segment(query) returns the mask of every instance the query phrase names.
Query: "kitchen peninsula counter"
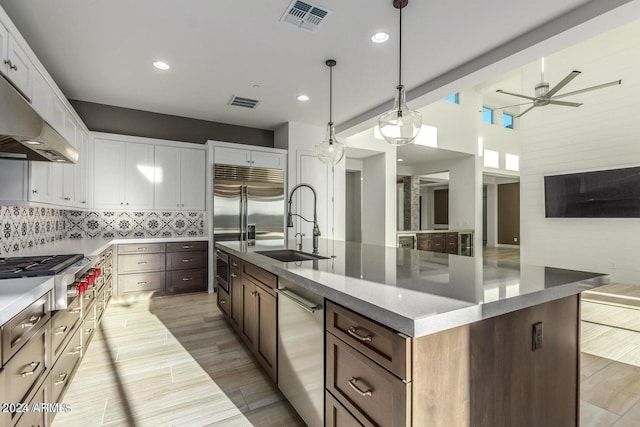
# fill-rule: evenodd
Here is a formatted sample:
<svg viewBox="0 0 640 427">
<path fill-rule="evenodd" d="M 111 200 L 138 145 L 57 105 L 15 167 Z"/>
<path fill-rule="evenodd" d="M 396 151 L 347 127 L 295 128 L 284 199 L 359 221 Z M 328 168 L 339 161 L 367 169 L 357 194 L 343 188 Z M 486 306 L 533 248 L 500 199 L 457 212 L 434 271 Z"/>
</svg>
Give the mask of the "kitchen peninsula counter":
<svg viewBox="0 0 640 427">
<path fill-rule="evenodd" d="M 257 253 L 262 251 L 296 247 L 294 240 L 258 241 L 254 247 L 238 242 L 217 242 L 216 247 L 246 261 L 302 286 L 307 289 L 411 337 L 420 337 L 564 298 L 607 283 L 608 277 L 602 274 L 538 266 L 486 261 L 480 257 L 470 257 L 347 242 L 320 239 L 320 255 L 336 257 L 314 261 L 281 262 Z M 304 241 L 303 250 L 311 253 L 311 239 Z"/>
</svg>

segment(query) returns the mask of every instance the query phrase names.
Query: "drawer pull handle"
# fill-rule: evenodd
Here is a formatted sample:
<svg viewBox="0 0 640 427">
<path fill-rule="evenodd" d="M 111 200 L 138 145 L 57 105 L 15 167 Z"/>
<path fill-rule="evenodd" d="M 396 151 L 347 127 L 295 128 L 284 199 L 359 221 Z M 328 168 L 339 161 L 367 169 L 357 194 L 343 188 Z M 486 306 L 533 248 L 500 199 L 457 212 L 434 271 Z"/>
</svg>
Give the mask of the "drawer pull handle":
<svg viewBox="0 0 640 427">
<path fill-rule="evenodd" d="M 29 328 L 33 327 L 41 318 L 41 317 L 36 316 L 32 316 L 29 318 L 29 322 L 22 323 L 21 326 L 22 329 Z"/>
<path fill-rule="evenodd" d="M 136 264 L 141 265 L 145 265 L 149 263 L 145 261 L 141 261 Z"/>
<path fill-rule="evenodd" d="M 145 285 L 149 282 L 144 281 L 142 282 L 137 282 L 138 285 Z"/>
<path fill-rule="evenodd" d="M 72 314 L 80 314 L 81 312 L 81 308 L 75 308 L 75 309 L 68 311 Z"/>
<path fill-rule="evenodd" d="M 226 300 L 224 299 L 222 299 L 218 302 L 222 305 L 226 304 Z"/>
<path fill-rule="evenodd" d="M 363 336 L 359 334 L 358 335 L 357 328 L 355 327 L 351 327 L 348 329 L 348 333 L 352 336 L 361 341 L 366 342 L 370 342 L 373 340 L 372 339 L 371 335 Z"/>
<path fill-rule="evenodd" d="M 81 346 L 78 346 L 73 349 L 73 350 L 68 352 L 69 355 L 75 355 L 80 354 L 81 350 Z"/>
<path fill-rule="evenodd" d="M 237 278 L 238 277 L 237 274 L 233 273 L 231 273 L 231 277 L 233 278 Z"/>
<path fill-rule="evenodd" d="M 235 267 L 239 266 L 238 265 L 236 262 L 232 262 L 232 266 Z"/>
<path fill-rule="evenodd" d="M 58 385 L 62 384 L 66 381 L 68 373 L 62 373 L 58 376 L 58 380 L 54 382 L 54 385 Z"/>
<path fill-rule="evenodd" d="M 193 262 L 193 259 L 182 259 L 182 262 Z"/>
<path fill-rule="evenodd" d="M 87 328 L 83 331 L 87 334 L 91 334 L 93 331 L 93 329 L 91 328 Z"/>
<path fill-rule="evenodd" d="M 185 245 L 181 247 L 184 249 L 190 249 L 194 247 L 190 245 L 189 245 Z"/>
<path fill-rule="evenodd" d="M 251 290 L 250 295 L 255 297 L 256 295 L 257 297 L 258 293 L 257 291 L 252 291 Z"/>
<path fill-rule="evenodd" d="M 21 376 L 24 377 L 31 375 L 33 375 L 40 365 L 40 362 L 32 362 L 26 366 L 31 368 L 31 370 L 29 371 L 25 371 L 21 372 Z"/>
<path fill-rule="evenodd" d="M 137 250 L 148 250 L 148 248 L 146 247 L 138 247 Z"/>
<path fill-rule="evenodd" d="M 60 335 L 65 333 L 67 329 L 67 326 L 61 326 L 55 329 L 55 335 Z"/>
<path fill-rule="evenodd" d="M 194 279 L 190 277 L 188 278 L 184 277 L 186 278 L 182 278 L 182 281 L 190 281 Z"/>
<path fill-rule="evenodd" d="M 372 391 L 369 387 L 365 390 L 360 389 L 356 384 L 357 380 L 359 379 L 355 377 L 351 377 L 348 381 L 348 382 L 352 389 L 353 389 L 360 395 L 364 397 L 371 396 L 372 396 Z"/>
</svg>

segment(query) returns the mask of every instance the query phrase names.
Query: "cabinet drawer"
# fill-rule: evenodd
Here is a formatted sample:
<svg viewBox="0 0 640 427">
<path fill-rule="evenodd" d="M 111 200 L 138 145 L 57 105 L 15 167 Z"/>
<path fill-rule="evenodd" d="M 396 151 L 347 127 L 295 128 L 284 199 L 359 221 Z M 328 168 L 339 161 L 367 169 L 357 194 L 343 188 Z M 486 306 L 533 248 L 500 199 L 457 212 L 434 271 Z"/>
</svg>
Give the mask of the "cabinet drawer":
<svg viewBox="0 0 640 427">
<path fill-rule="evenodd" d="M 133 254 L 152 253 L 156 253 L 165 252 L 166 243 L 152 243 L 142 244 L 144 243 L 137 244 L 122 244 L 118 245 L 118 254 Z"/>
<path fill-rule="evenodd" d="M 172 271 L 167 273 L 166 291 L 174 293 L 187 292 L 206 291 L 208 286 L 207 281 L 207 269 L 194 269 L 192 270 L 180 270 Z"/>
<path fill-rule="evenodd" d="M 327 300 L 326 309 L 326 330 L 341 339 L 401 378 L 411 381 L 411 338 L 397 332 L 389 328 Z"/>
<path fill-rule="evenodd" d="M 48 306 L 49 292 L 39 298 L 33 303 L 11 319 L 6 324 L 2 326 L 2 360 L 4 364 L 35 334 L 37 330 L 47 322 L 50 318 L 50 314 Z M 12 403 L 18 401 L 8 401 Z"/>
<path fill-rule="evenodd" d="M 240 270 L 241 269 L 241 265 L 242 263 L 240 259 L 236 257 L 232 256 L 230 256 L 230 266 L 233 270 L 233 268 Z"/>
<path fill-rule="evenodd" d="M 243 261 L 242 266 L 242 270 L 243 274 L 249 276 L 263 284 L 268 287 L 272 289 L 277 289 L 277 276 L 252 264 Z"/>
<path fill-rule="evenodd" d="M 118 276 L 118 293 L 121 294 L 135 292 L 150 291 L 163 290 L 165 283 L 165 272 L 155 272 L 153 273 L 131 274 Z"/>
<path fill-rule="evenodd" d="M 410 426 L 411 400 L 411 383 L 406 383 L 353 348 L 331 334 L 326 333 L 326 386 L 329 392 L 352 413 L 359 419 L 366 420 L 371 424 L 378 426 Z"/>
<path fill-rule="evenodd" d="M 47 420 L 48 412 L 43 410 L 44 411 L 31 411 L 23 413 L 14 427 L 43 427 L 47 426 Z M 51 402 L 48 396 L 47 380 L 39 388 L 30 400 L 29 407 L 31 410 L 37 404 L 47 403 Z"/>
<path fill-rule="evenodd" d="M 80 327 L 81 333 L 80 332 L 81 339 L 81 343 L 83 353 L 87 348 L 90 340 L 93 336 L 97 327 L 97 323 L 95 319 L 86 318 L 83 322 L 81 328 Z"/>
<path fill-rule="evenodd" d="M 217 304 L 218 306 L 224 314 L 228 317 L 229 315 L 230 298 L 228 293 L 222 288 L 218 286 L 217 293 Z"/>
<path fill-rule="evenodd" d="M 51 402 L 55 403 L 59 402 L 64 392 L 70 383 L 73 374 L 77 365 L 79 364 L 82 353 L 81 340 L 81 332 L 79 328 L 69 342 L 64 348 L 60 357 L 57 362 L 53 367 L 49 377 L 51 393 Z"/>
<path fill-rule="evenodd" d="M 29 340 L 27 344 L 19 351 L 15 354 L 5 367 L 6 393 L 6 402 L 16 403 L 23 402 L 38 380 L 40 376 L 45 374 L 48 368 L 47 364 L 46 351 L 48 346 L 49 334 L 49 325 L 45 325 L 38 330 Z"/>
<path fill-rule="evenodd" d="M 446 239 L 447 243 L 451 242 L 455 242 L 457 245 L 458 237 L 458 233 L 456 232 L 452 232 L 450 233 L 446 233 Z"/>
<path fill-rule="evenodd" d="M 329 392 L 325 392 L 325 423 L 326 427 L 361 427 L 365 424 L 361 423 L 338 402 Z M 373 427 L 373 424 L 368 423 L 367 420 L 363 420 L 366 424 L 367 427 Z"/>
<path fill-rule="evenodd" d="M 166 248 L 167 252 L 192 251 L 208 251 L 208 241 L 196 241 L 194 242 L 178 242 L 168 243 Z"/>
<path fill-rule="evenodd" d="M 165 270 L 165 253 L 158 253 L 156 254 L 124 255 L 118 255 L 118 273 L 121 274 L 150 271 L 161 271 Z"/>
<path fill-rule="evenodd" d="M 133 243 L 131 244 L 121 244 L 117 246 L 117 251 L 118 255 L 127 254 L 159 253 L 164 253 L 166 249 L 166 243 L 141 243 L 137 244 Z"/>
<path fill-rule="evenodd" d="M 167 254 L 166 263 L 166 270 L 189 269 L 198 269 L 207 267 L 207 251 L 199 251 L 197 252 L 176 252 Z"/>
<path fill-rule="evenodd" d="M 53 360 L 55 361 L 59 356 L 65 342 L 71 335 L 74 331 L 79 323 L 81 316 L 80 298 L 75 298 L 71 304 L 64 310 L 57 311 L 52 317 L 52 346 L 54 353 Z"/>
</svg>

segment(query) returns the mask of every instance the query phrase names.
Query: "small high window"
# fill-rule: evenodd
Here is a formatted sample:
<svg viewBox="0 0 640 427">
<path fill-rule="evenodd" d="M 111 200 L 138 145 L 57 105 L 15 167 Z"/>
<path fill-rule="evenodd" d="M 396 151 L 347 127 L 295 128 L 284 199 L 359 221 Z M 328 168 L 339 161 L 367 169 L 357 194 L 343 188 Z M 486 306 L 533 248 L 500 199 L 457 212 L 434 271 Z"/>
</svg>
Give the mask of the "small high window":
<svg viewBox="0 0 640 427">
<path fill-rule="evenodd" d="M 444 98 L 443 99 L 443 100 L 451 103 L 458 104 L 460 103 L 459 95 L 460 94 L 456 92 L 456 93 L 450 95 Z"/>
<path fill-rule="evenodd" d="M 514 116 L 510 114 L 506 113 L 503 113 L 502 117 L 503 121 L 503 127 L 506 128 L 510 129 L 514 129 Z"/>
<path fill-rule="evenodd" d="M 493 111 L 492 109 L 485 106 L 483 106 L 482 109 L 482 118 L 483 122 L 491 124 L 493 123 Z"/>
</svg>

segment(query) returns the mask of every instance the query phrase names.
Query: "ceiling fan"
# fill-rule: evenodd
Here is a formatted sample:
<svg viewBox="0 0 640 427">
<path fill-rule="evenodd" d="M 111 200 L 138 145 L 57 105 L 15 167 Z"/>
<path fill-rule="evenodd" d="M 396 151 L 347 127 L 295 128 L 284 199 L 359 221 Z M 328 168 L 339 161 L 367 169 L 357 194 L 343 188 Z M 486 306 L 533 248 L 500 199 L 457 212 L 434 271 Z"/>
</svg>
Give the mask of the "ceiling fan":
<svg viewBox="0 0 640 427">
<path fill-rule="evenodd" d="M 531 96 L 509 92 L 499 89 L 495 92 L 528 99 L 528 102 L 497 108 L 501 109 L 530 104 L 533 104 L 528 108 L 514 117 L 520 117 L 536 107 L 541 107 L 549 104 L 574 107 L 579 107 L 582 103 L 562 101 L 557 100 L 557 99 L 607 87 L 621 84 L 621 80 L 616 80 L 611 82 L 593 86 L 566 93 L 556 95 L 559 91 L 582 72 L 574 70 L 552 88 L 549 90 L 549 83 L 544 81 L 544 58 L 542 58 L 541 75 L 541 82 L 535 85 L 535 96 Z"/>
</svg>

